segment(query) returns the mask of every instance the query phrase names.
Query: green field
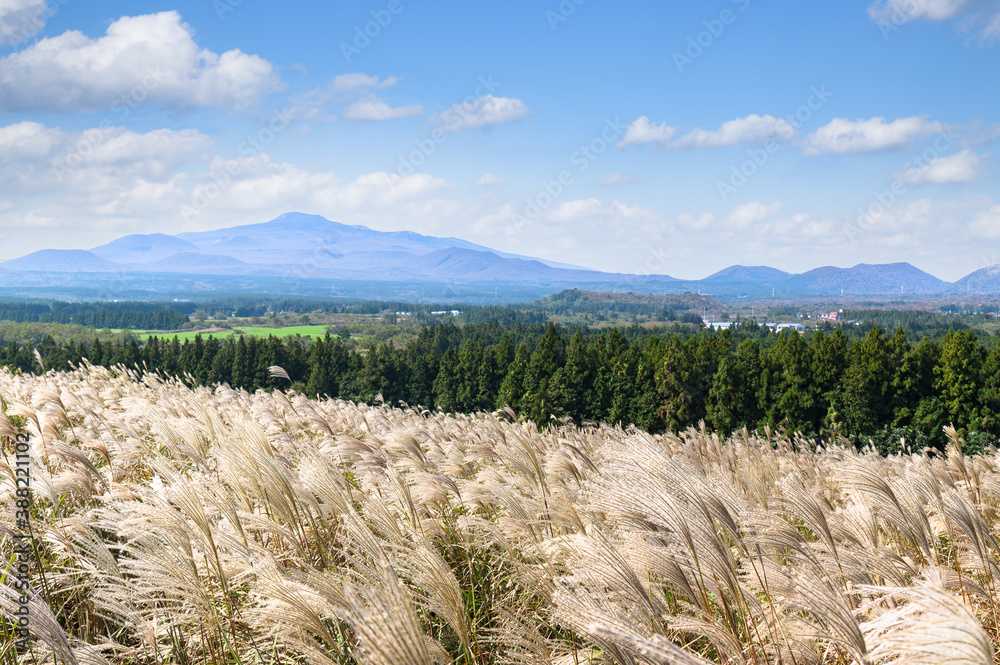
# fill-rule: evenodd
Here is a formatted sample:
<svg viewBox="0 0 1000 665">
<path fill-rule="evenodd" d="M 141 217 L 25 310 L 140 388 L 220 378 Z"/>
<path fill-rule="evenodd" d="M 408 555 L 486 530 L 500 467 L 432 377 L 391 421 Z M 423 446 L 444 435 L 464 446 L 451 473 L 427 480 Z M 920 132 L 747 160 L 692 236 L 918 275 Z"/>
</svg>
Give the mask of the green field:
<svg viewBox="0 0 1000 665">
<path fill-rule="evenodd" d="M 305 337 L 321 337 L 326 334 L 327 326 L 323 325 L 304 325 L 280 328 L 243 326 L 230 330 L 208 333 L 200 333 L 193 331 L 177 333 L 163 332 L 135 332 L 136 337 L 144 340 L 154 336 L 169 340 L 177 337 L 181 342 L 193 340 L 198 333 L 204 338 L 217 337 L 226 337 L 235 334 L 239 331 L 246 334 L 264 337 L 273 336 L 281 338 L 297 335 Z"/>
</svg>

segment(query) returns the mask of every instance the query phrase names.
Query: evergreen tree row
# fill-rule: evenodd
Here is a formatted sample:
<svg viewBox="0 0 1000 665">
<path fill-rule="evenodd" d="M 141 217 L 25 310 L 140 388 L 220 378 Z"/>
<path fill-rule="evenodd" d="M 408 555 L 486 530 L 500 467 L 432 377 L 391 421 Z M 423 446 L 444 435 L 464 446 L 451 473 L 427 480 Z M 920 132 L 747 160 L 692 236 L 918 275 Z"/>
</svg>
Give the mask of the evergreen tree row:
<svg viewBox="0 0 1000 665">
<path fill-rule="evenodd" d="M 175 330 L 189 322 L 187 315 L 160 305 L 148 305 L 141 303 L 103 303 L 99 304 L 55 302 L 51 304 L 17 303 L 0 303 L 0 321 L 7 321 L 19 323 L 45 323 L 76 324 L 99 329 L 164 330 Z"/>
<path fill-rule="evenodd" d="M 126 341 L 61 344 L 49 338 L 37 346 L 46 368 L 64 368 L 85 358 L 98 365 L 123 364 L 180 376 L 202 385 L 225 383 L 252 391 L 291 387 L 287 379 L 271 377 L 269 367 L 277 365 L 288 371 L 293 387 L 308 394 L 369 402 L 379 399 L 450 412 L 469 412 L 507 407 L 542 424 L 553 418 L 629 424 L 654 432 L 680 430 L 703 421 L 726 435 L 738 429 L 781 428 L 811 436 L 843 435 L 862 445 L 871 439 L 882 452 L 899 451 L 901 438 L 914 448 L 944 445 L 943 426 L 954 424 L 974 448 L 992 444 L 1000 434 L 1000 346 L 983 344 L 972 331 L 953 331 L 944 338 L 910 343 L 901 329 L 889 336 L 876 326 L 861 340 L 851 341 L 839 331 L 775 335 L 759 329 L 642 336 L 619 331 L 566 334 L 553 325 L 501 325 L 495 322 L 463 326 L 439 325 L 424 327 L 415 342 L 402 349 L 383 343 L 361 351 L 351 351 L 336 337 L 317 339 L 240 336 L 218 339 Z M 0 349 L 0 363 L 26 371 L 39 371 L 34 347 L 10 345 Z"/>
</svg>

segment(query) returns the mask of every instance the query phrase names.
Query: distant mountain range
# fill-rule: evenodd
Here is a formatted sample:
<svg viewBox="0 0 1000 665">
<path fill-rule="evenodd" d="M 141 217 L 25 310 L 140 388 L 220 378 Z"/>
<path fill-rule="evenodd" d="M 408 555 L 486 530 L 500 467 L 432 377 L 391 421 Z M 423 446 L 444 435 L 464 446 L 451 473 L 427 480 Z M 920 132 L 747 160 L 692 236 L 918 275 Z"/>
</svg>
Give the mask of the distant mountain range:
<svg viewBox="0 0 1000 665">
<path fill-rule="evenodd" d="M 822 267 L 797 275 L 766 266 L 732 266 L 699 281 L 681 280 L 665 275 L 642 276 L 603 272 L 503 252 L 455 238 L 441 238 L 409 232 L 381 232 L 362 226 L 343 225 L 314 215 L 287 213 L 269 222 L 196 233 L 129 235 L 89 250 L 43 250 L 0 264 L 0 293 L 76 294 L 80 297 L 163 297 L 173 294 L 256 292 L 363 296 L 409 300 L 529 300 L 572 287 L 597 291 L 666 294 L 696 292 L 723 298 L 753 297 L 928 296 L 964 293 L 1000 294 L 1000 265 L 979 270 L 951 285 L 906 263 L 879 265 L 860 264 L 850 268 Z"/>
</svg>

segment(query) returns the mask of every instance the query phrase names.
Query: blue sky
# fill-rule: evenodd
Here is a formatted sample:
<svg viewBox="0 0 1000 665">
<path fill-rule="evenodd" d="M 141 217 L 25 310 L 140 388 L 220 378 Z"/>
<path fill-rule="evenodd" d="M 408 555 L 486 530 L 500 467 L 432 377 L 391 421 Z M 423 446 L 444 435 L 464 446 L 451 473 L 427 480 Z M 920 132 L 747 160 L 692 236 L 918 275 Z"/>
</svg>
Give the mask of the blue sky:
<svg viewBox="0 0 1000 665">
<path fill-rule="evenodd" d="M 880 0 L 876 2 L 721 0 L 700 3 L 581 0 L 450 2 L 411 0 L 329 3 L 211 0 L 137 3 L 70 0 L 0 0 L 0 261 L 43 248 L 89 248 L 128 233 L 173 233 L 265 221 L 292 209 L 347 223 L 463 238 L 502 250 L 606 270 L 700 278 L 735 262 L 801 271 L 819 266 L 906 261 L 948 280 L 1000 261 L 1000 204 L 995 149 L 1000 132 L 1000 1 Z"/>
</svg>

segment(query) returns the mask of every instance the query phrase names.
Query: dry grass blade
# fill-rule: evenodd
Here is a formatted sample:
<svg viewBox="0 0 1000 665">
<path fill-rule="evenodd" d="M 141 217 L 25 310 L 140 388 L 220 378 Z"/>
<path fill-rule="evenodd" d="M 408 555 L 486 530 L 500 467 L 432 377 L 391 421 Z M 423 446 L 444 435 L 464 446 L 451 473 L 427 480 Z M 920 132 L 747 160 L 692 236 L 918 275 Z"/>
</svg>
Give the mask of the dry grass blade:
<svg viewBox="0 0 1000 665">
<path fill-rule="evenodd" d="M 994 663 L 994 652 L 990 639 L 971 610 L 953 595 L 945 591 L 940 576 L 933 573 L 918 586 L 904 589 L 871 588 L 864 591 L 885 593 L 884 597 L 905 603 L 863 624 L 862 628 L 872 643 L 877 645 L 869 655 L 873 662 L 889 665 L 919 664 L 926 665 L 988 665 Z M 873 609 L 884 601 L 880 599 L 870 604 Z"/>
</svg>

